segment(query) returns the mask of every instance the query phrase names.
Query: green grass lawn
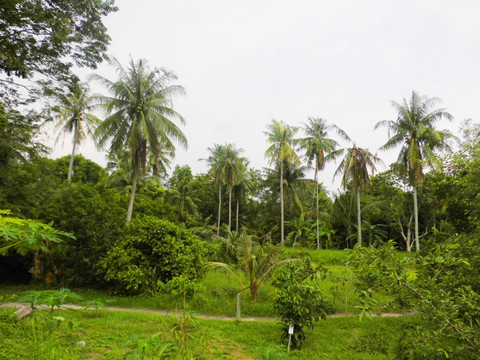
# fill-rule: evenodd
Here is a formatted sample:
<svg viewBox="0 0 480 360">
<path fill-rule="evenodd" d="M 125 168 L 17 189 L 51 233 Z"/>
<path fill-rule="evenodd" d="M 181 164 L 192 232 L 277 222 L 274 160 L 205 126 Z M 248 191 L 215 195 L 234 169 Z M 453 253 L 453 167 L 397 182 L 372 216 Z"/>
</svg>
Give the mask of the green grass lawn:
<svg viewBox="0 0 480 360">
<path fill-rule="evenodd" d="M 136 350 L 175 345 L 177 349 L 182 347 L 179 334 L 172 332 L 175 322 L 174 318 L 152 314 L 86 310 L 70 311 L 65 310 L 39 311 L 21 321 L 14 320 L 12 316 L 13 310 L 0 310 L 0 359 L 89 359 L 150 358 L 140 356 Z M 313 330 L 307 330 L 307 338 L 302 349 L 289 352 L 288 359 L 390 359 L 397 339 L 403 325 L 416 322 L 418 318 L 409 316 L 398 318 L 375 318 L 359 321 L 358 317 L 329 318 L 319 322 Z M 184 334 L 188 340 L 183 350 L 192 354 L 204 354 L 198 359 L 281 359 L 285 357 L 286 348 L 280 343 L 281 327 L 277 322 L 233 322 L 195 319 L 198 328 Z M 327 297 L 334 312 L 358 312 L 359 299 L 354 287 L 353 274 L 347 263 L 349 251 L 292 249 L 287 247 L 281 255 L 285 258 L 301 253 L 309 255 L 314 263 L 325 266 L 329 271 L 325 279 L 319 280 L 318 287 Z M 218 269 L 207 272 L 201 283 L 203 290 L 187 303 L 187 308 L 198 314 L 236 316 L 236 294 L 241 288 L 233 275 Z M 123 307 L 180 311 L 181 302 L 169 295 L 161 294 L 154 296 L 115 296 L 102 291 L 89 289 L 72 289 L 86 300 L 101 299 L 105 305 Z M 271 295 L 274 289 L 266 282 L 259 292 L 259 301 L 252 302 L 246 293 L 242 293 L 242 317 L 254 316 L 274 317 Z M 0 298 L 13 294 L 21 296 L 23 292 L 41 287 L 16 285 L 8 286 L 1 285 Z M 396 310 L 384 307 L 391 299 L 381 295 L 377 295 L 378 311 Z M 237 273 L 244 280 L 244 274 Z M 78 341 L 86 341 L 84 345 Z"/>
<path fill-rule="evenodd" d="M 151 336 L 158 333 L 157 344 L 176 344 L 178 348 L 183 342 L 175 343 L 174 336 L 170 330 L 176 322 L 174 318 L 151 314 L 116 312 L 105 310 L 94 311 L 76 310 L 56 310 L 51 314 L 47 311 L 37 311 L 32 315 L 20 321 L 11 319 L 12 310 L 0 310 L 0 359 L 105 359 L 136 358 L 131 353 L 143 346 L 152 346 Z M 307 331 L 307 338 L 301 350 L 292 350 L 287 358 L 296 359 L 389 359 L 402 325 L 417 321 L 415 317 L 358 319 L 358 316 L 345 318 L 331 318 L 317 323 L 315 329 Z M 242 322 L 205 320 L 195 319 L 196 330 L 189 329 L 185 350 L 193 355 L 201 354 L 203 359 L 281 359 L 287 357 L 285 353 L 286 348 L 280 343 L 280 325 L 274 322 Z"/>
<path fill-rule="evenodd" d="M 349 250 L 315 250 L 292 248 L 284 248 L 282 254 L 283 258 L 304 254 L 309 255 L 314 263 L 324 265 L 328 270 L 328 277 L 318 282 L 318 287 L 326 296 L 331 304 L 332 312 L 358 312 L 359 303 L 358 294 L 355 290 L 351 270 L 347 265 Z M 236 297 L 241 288 L 234 276 L 220 269 L 212 269 L 205 274 L 201 282 L 203 290 L 188 302 L 188 308 L 197 313 L 215 315 L 236 316 Z M 154 296 L 117 296 L 96 290 L 88 289 L 72 289 L 85 299 L 90 300 L 99 298 L 104 300 L 105 305 L 175 311 L 182 307 L 178 299 L 166 294 L 158 294 Z M 255 316 L 275 316 L 271 296 L 274 289 L 267 281 L 260 289 L 258 300 L 254 302 L 249 299 L 248 293 L 242 291 L 242 316 L 246 317 Z M 27 290 L 38 289 L 38 287 L 13 285 L 13 286 L 0 285 L 0 295 L 20 294 Z M 378 305 L 375 312 L 397 311 L 401 310 L 387 306 L 391 299 L 381 295 L 375 295 Z M 236 272 L 246 285 L 247 282 L 243 273 Z"/>
</svg>

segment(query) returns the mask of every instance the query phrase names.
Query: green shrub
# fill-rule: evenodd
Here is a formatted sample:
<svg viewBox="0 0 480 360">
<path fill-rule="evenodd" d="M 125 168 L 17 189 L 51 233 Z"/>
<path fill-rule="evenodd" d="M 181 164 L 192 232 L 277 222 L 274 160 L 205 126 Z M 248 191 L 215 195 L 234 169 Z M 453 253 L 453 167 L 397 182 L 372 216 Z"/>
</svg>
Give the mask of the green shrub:
<svg viewBox="0 0 480 360">
<path fill-rule="evenodd" d="M 193 280 L 201 276 L 204 250 L 203 244 L 196 236 L 192 235 L 189 231 L 179 227 L 170 222 L 152 217 L 144 217 L 144 218 L 132 220 L 117 243 L 99 263 L 99 272 L 103 273 L 106 280 L 114 284 L 117 291 L 129 293 L 157 292 L 159 282 L 165 283 L 173 278 L 183 275 L 186 279 Z"/>
<path fill-rule="evenodd" d="M 69 239 L 63 243 L 61 251 L 55 253 L 52 260 L 58 270 L 52 278 L 53 285 L 71 287 L 81 287 L 85 286 L 104 287 L 105 285 L 95 272 L 95 267 L 98 262 L 117 241 L 125 225 L 125 210 L 122 203 L 122 198 L 115 190 L 102 188 L 104 186 L 88 183 L 64 183 L 56 189 L 55 193 L 43 201 L 39 209 L 40 216 L 47 222 L 52 221 L 58 230 L 67 231 L 75 235 L 75 239 Z"/>
<path fill-rule="evenodd" d="M 280 267 L 276 272 L 272 284 L 277 290 L 274 300 L 275 309 L 282 321 L 283 327 L 283 331 L 282 340 L 287 341 L 289 337 L 289 327 L 292 326 L 294 331 L 291 340 L 292 347 L 299 347 L 305 339 L 304 326 L 313 327 L 314 322 L 321 318 L 325 319 L 328 306 L 325 296 L 318 290 L 316 282 L 327 270 L 323 268 L 314 268 L 308 258 L 306 258 L 300 263 L 289 262 Z"/>
<path fill-rule="evenodd" d="M 49 307 L 51 312 L 53 312 L 54 307 L 60 308 L 60 306 L 69 302 L 81 300 L 83 298 L 76 293 L 68 289 L 65 288 L 60 290 L 36 290 L 26 291 L 19 299 L 20 302 L 28 302 L 33 310 L 37 305 L 45 305 Z"/>
</svg>

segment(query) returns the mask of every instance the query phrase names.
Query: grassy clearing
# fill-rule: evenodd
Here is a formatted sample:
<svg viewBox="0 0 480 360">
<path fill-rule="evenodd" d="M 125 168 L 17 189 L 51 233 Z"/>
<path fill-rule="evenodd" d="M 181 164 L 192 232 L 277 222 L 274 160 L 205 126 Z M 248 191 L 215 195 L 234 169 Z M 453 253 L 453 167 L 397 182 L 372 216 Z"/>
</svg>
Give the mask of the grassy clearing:
<svg viewBox="0 0 480 360">
<path fill-rule="evenodd" d="M 339 250 L 328 250 L 320 249 L 316 250 L 305 248 L 300 248 L 284 247 L 282 250 L 282 258 L 294 257 L 304 255 L 308 255 L 314 263 L 325 265 L 340 265 L 345 266 L 351 253 L 351 249 Z"/>
<path fill-rule="evenodd" d="M 56 310 L 51 314 L 46 311 L 38 311 L 28 318 L 18 321 L 11 319 L 12 310 L 0 310 L 0 358 L 11 359 L 27 358 L 32 359 L 114 359 L 123 358 L 143 345 L 148 345 L 152 335 L 159 332 L 158 342 L 162 344 L 175 343 L 170 330 L 176 322 L 174 318 L 150 314 L 115 312 L 101 310 L 97 312 Z M 416 321 L 415 317 L 365 319 L 361 321 L 355 317 L 329 319 L 319 322 L 314 330 L 307 332 L 307 339 L 302 349 L 291 352 L 288 357 L 292 359 L 374 359 L 389 359 L 393 350 L 393 346 L 402 326 Z M 195 319 L 197 330 L 191 332 L 186 348 L 193 353 L 202 353 L 204 359 L 279 359 L 284 357 L 285 348 L 280 342 L 280 325 L 274 322 L 243 323 Z"/>
<path fill-rule="evenodd" d="M 290 248 L 284 248 L 282 258 L 297 256 L 302 254 L 310 256 L 314 263 L 324 265 L 328 270 L 328 276 L 318 283 L 318 287 L 327 297 L 331 304 L 332 311 L 358 313 L 359 302 L 358 295 L 354 290 L 353 277 L 352 271 L 347 265 L 350 250 L 317 250 Z M 236 316 L 236 297 L 241 288 L 234 276 L 220 269 L 213 269 L 207 272 L 201 284 L 204 289 L 188 302 L 187 307 L 197 313 L 213 315 Z M 177 311 L 182 305 L 177 299 L 165 294 L 158 294 L 154 296 L 117 296 L 96 290 L 86 289 L 72 289 L 87 300 L 99 299 L 109 299 L 104 301 L 105 305 L 122 307 Z M 259 300 L 255 302 L 251 301 L 246 292 L 242 292 L 242 316 L 274 316 L 273 306 L 270 296 L 274 291 L 268 282 L 263 284 L 259 294 Z M 0 290 L 0 295 L 18 294 L 19 295 L 25 291 L 40 288 L 29 286 L 2 286 Z M 379 305 L 375 311 L 382 312 L 400 310 L 385 305 L 391 300 L 387 296 L 376 295 L 376 300 Z M 243 282 L 247 284 L 244 273 L 236 272 Z"/>
</svg>

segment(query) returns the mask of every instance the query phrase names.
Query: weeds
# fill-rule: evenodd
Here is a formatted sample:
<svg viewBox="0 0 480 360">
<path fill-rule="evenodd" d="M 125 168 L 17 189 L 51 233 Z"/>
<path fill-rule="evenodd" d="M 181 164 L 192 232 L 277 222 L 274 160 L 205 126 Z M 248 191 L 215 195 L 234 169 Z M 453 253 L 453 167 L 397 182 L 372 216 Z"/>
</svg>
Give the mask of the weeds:
<svg viewBox="0 0 480 360">
<path fill-rule="evenodd" d="M 33 310 L 39 305 L 47 305 L 52 313 L 55 306 L 56 307 L 59 308 L 60 306 L 69 302 L 81 300 L 83 298 L 74 292 L 65 288 L 60 290 L 33 290 L 25 292 L 19 299 L 19 301 L 24 302 L 28 302 Z"/>
</svg>

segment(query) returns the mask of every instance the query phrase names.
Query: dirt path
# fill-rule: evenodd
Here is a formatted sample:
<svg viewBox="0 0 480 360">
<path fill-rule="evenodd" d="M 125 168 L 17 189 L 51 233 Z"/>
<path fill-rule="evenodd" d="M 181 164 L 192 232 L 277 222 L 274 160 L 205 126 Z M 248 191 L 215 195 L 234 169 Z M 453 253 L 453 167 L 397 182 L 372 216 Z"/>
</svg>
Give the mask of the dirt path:
<svg viewBox="0 0 480 360">
<path fill-rule="evenodd" d="M 121 311 L 128 312 L 147 313 L 174 316 L 181 316 L 182 313 L 159 310 L 148 309 L 130 308 L 108 306 L 100 308 L 111 311 Z M 0 305 L 1 308 L 18 308 L 18 312 L 23 313 L 27 312 L 30 308 L 29 304 L 19 303 L 5 303 Z M 195 314 L 195 318 L 205 319 L 209 319 L 227 321 L 236 321 L 237 317 L 220 316 L 200 314 Z M 416 312 L 407 312 L 403 313 L 377 313 L 370 315 L 373 317 L 394 317 L 411 316 L 416 314 Z M 267 317 L 242 317 L 240 321 L 253 322 L 273 322 L 278 321 L 278 319 Z M 351 313 L 334 313 L 336 314 L 327 315 L 327 318 L 337 318 L 342 317 L 359 316 Z M 60 306 L 60 309 L 85 309 L 85 307 L 77 305 L 66 304 Z M 48 309 L 48 307 L 44 305 L 39 305 L 35 308 L 42 309 Z M 93 307 L 89 307 L 88 310 L 97 310 Z"/>
</svg>

